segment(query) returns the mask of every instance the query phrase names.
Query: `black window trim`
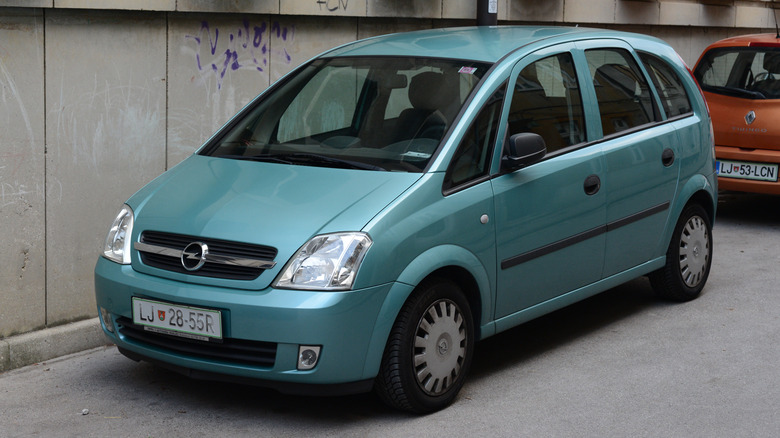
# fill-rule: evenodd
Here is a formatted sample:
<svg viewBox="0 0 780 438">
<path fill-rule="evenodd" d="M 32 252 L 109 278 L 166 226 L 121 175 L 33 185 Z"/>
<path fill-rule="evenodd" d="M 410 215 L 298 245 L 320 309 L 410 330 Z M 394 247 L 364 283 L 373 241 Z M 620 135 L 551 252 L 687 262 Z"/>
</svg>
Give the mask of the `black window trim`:
<svg viewBox="0 0 780 438">
<path fill-rule="evenodd" d="M 666 62 L 663 58 L 653 53 L 643 50 L 636 50 L 636 53 L 639 58 L 642 67 L 646 72 L 648 76 L 651 74 L 648 67 L 642 58 L 642 55 L 649 56 L 668 64 L 674 74 L 678 76 L 682 83 L 690 109 L 688 112 L 670 117 L 666 112 L 665 107 L 663 112 L 667 120 L 673 119 L 676 120 L 694 115 L 694 106 L 690 94 L 692 90 L 689 90 L 684 81 L 670 63 Z M 663 104 L 661 101 L 661 95 L 651 76 L 650 79 L 650 85 L 655 92 L 655 99 L 659 101 L 656 105 L 660 104 L 659 108 L 663 108 Z M 690 76 L 693 76 L 692 71 Z"/>
<path fill-rule="evenodd" d="M 602 128 L 602 139 L 610 138 L 615 138 L 620 135 L 640 129 L 643 129 L 649 125 L 653 125 L 660 122 L 664 122 L 661 116 L 659 96 L 651 78 L 649 78 L 647 70 L 639 55 L 639 51 L 633 48 L 629 49 L 621 46 L 604 46 L 602 47 L 593 47 L 583 50 L 583 55 L 589 51 L 602 50 L 620 50 L 628 53 L 629 57 L 635 62 L 640 74 L 644 78 L 651 95 L 652 109 L 652 115 L 655 120 L 651 120 L 647 123 L 635 126 L 631 128 L 604 136 Z M 599 123 L 601 123 L 601 113 L 599 109 Z M 594 88 L 592 80 L 589 85 Z M 598 99 L 596 99 L 595 104 L 598 105 Z"/>
<path fill-rule="evenodd" d="M 671 117 L 663 110 L 664 119 L 660 110 L 660 95 L 648 72 L 644 62 L 639 55 L 645 53 L 663 60 L 656 55 L 644 50 L 629 50 L 621 46 L 606 46 L 593 49 L 612 48 L 618 48 L 629 52 L 641 71 L 653 93 L 652 103 L 658 119 L 615 133 L 604 136 L 602 132 L 601 138 L 572 145 L 554 151 L 545 155 L 540 162 L 546 161 L 582 149 L 590 147 L 628 135 L 681 120 L 696 116 L 693 102 L 690 102 L 690 93 L 683 79 L 683 84 L 691 107 L 691 111 Z M 459 185 L 450 187 L 442 190 L 443 196 L 448 196 L 495 178 L 505 175 L 523 171 L 525 167 L 514 171 L 508 172 L 500 167 L 494 173 L 473 179 Z M 502 149 L 510 134 L 505 130 L 505 137 L 501 144 Z M 449 130 L 443 139 L 442 144 L 449 135 Z M 500 61 L 495 63 L 491 69 L 500 63 Z M 476 86 L 474 92 L 482 84 Z M 474 96 L 472 94 L 467 102 Z M 460 120 L 460 114 L 456 120 Z M 465 102 L 463 108 L 467 107 Z M 585 103 L 583 99 L 583 108 Z"/>
<path fill-rule="evenodd" d="M 474 186 L 482 182 L 490 180 L 492 177 L 490 170 L 495 154 L 495 150 L 496 146 L 499 142 L 496 134 L 496 139 L 490 147 L 491 149 L 489 155 L 491 159 L 488 167 L 488 171 L 485 175 L 479 176 L 455 185 L 448 185 L 449 179 L 451 175 L 452 162 L 447 163 L 444 179 L 442 183 L 442 193 L 445 197 Z M 473 100 L 475 98 L 477 87 L 481 87 L 483 81 L 481 80 L 475 87 L 471 94 L 464 103 L 459 113 L 443 138 L 436 153 L 440 152 L 439 150 L 449 137 L 452 130 L 461 119 L 463 113 Z M 505 106 L 508 90 L 508 79 L 499 85 L 491 95 L 504 88 L 505 95 L 500 108 L 498 120 L 500 130 L 505 110 Z M 470 122 L 469 127 L 473 124 L 482 113 L 484 106 L 479 109 L 479 110 L 472 121 Z M 482 79 L 485 79 L 490 72 L 489 70 Z M 455 147 L 456 152 L 460 144 Z M 504 139 L 501 143 L 503 149 Z"/>
<path fill-rule="evenodd" d="M 661 121 L 649 123 L 632 128 L 591 141 L 584 142 L 557 150 L 544 156 L 540 163 L 560 156 L 586 148 L 599 145 L 599 144 L 619 138 L 623 136 L 634 134 L 634 133 L 660 126 L 693 116 L 696 113 L 688 113 Z M 489 179 L 492 179 L 517 172 L 521 172 L 526 168 L 523 168 L 508 172 L 501 169 L 497 172 L 491 175 Z"/>
</svg>

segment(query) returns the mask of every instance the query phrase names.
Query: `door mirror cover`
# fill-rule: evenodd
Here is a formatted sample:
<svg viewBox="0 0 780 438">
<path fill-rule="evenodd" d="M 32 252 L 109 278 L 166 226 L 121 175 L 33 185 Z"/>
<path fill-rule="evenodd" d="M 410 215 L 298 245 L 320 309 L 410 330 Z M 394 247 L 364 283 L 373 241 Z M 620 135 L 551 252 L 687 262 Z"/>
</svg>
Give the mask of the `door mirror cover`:
<svg viewBox="0 0 780 438">
<path fill-rule="evenodd" d="M 519 133 L 511 136 L 506 146 L 504 155 L 502 158 L 502 168 L 510 172 L 540 162 L 547 152 L 545 141 L 540 135 L 533 133 Z"/>
</svg>

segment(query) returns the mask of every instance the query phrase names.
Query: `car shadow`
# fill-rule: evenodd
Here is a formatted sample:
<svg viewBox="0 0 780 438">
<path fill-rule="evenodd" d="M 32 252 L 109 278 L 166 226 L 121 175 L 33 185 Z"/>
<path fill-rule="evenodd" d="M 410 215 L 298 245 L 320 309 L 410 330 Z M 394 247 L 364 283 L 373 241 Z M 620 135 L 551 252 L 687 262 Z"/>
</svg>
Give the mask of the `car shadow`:
<svg viewBox="0 0 780 438">
<path fill-rule="evenodd" d="M 718 195 L 718 208 L 716 213 L 715 228 L 722 221 L 727 223 L 738 224 L 746 223 L 760 225 L 780 225 L 780 196 L 773 195 L 722 191 Z"/>
<path fill-rule="evenodd" d="M 283 394 L 271 389 L 253 385 L 193 379 L 172 371 L 144 362 L 134 364 L 134 370 L 124 377 L 128 381 L 147 389 L 142 402 L 147 403 L 150 398 L 157 399 L 166 406 L 178 406 L 178 413 L 202 416 L 204 414 L 261 423 L 266 422 L 268 418 L 282 419 L 286 417 L 293 418 L 304 418 L 319 425 L 342 424 L 346 421 L 364 418 L 371 418 L 388 413 L 388 409 L 371 393 L 343 396 L 303 396 Z"/>
<path fill-rule="evenodd" d="M 476 380 L 489 377 L 505 369 L 510 368 L 581 338 L 650 308 L 673 304 L 656 298 L 647 278 L 642 277 L 616 287 L 594 296 L 488 338 L 477 344 L 469 380 Z M 518 349 L 513 346 L 523 346 Z"/>
</svg>

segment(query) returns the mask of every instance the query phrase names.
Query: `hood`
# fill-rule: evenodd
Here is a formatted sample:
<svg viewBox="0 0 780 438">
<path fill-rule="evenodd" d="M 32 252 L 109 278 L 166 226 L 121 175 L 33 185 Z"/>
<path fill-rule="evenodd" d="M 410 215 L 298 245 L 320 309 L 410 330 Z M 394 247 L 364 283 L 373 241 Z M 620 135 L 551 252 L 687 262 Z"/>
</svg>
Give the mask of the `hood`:
<svg viewBox="0 0 780 438">
<path fill-rule="evenodd" d="M 378 213 L 421 177 L 421 173 L 406 173 L 327 168 L 244 161 L 195 155 L 189 158 L 142 189 L 127 202 L 135 211 L 134 241 L 138 241 L 140 233 L 147 230 L 191 236 L 195 238 L 214 239 L 269 246 L 277 249 L 276 265 L 252 281 L 222 280 L 163 271 L 144 265 L 134 256 L 133 267 L 138 271 L 196 283 L 226 285 L 250 289 L 266 288 L 297 250 L 312 237 L 318 234 L 343 231 L 359 231 Z"/>
</svg>

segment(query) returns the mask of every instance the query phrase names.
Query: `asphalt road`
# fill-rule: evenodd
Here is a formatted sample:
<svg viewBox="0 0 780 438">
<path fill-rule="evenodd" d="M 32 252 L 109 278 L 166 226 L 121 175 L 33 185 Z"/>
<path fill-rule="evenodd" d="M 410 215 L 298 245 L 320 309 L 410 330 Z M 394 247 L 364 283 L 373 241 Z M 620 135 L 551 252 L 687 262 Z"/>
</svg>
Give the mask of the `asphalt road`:
<svg viewBox="0 0 780 438">
<path fill-rule="evenodd" d="M 780 251 L 780 197 L 722 194 L 714 234 L 715 260 L 708 283 L 701 298 L 681 305 L 655 300 L 647 281 L 642 278 L 479 343 L 471 375 L 455 404 L 441 412 L 419 418 L 387 409 L 370 394 L 335 398 L 291 397 L 252 387 L 196 381 L 122 357 L 114 347 L 100 348 L 0 374 L 0 436 L 86 437 L 341 436 L 384 436 L 675 437 L 774 437 L 780 434 L 780 292 L 777 286 Z"/>
</svg>

